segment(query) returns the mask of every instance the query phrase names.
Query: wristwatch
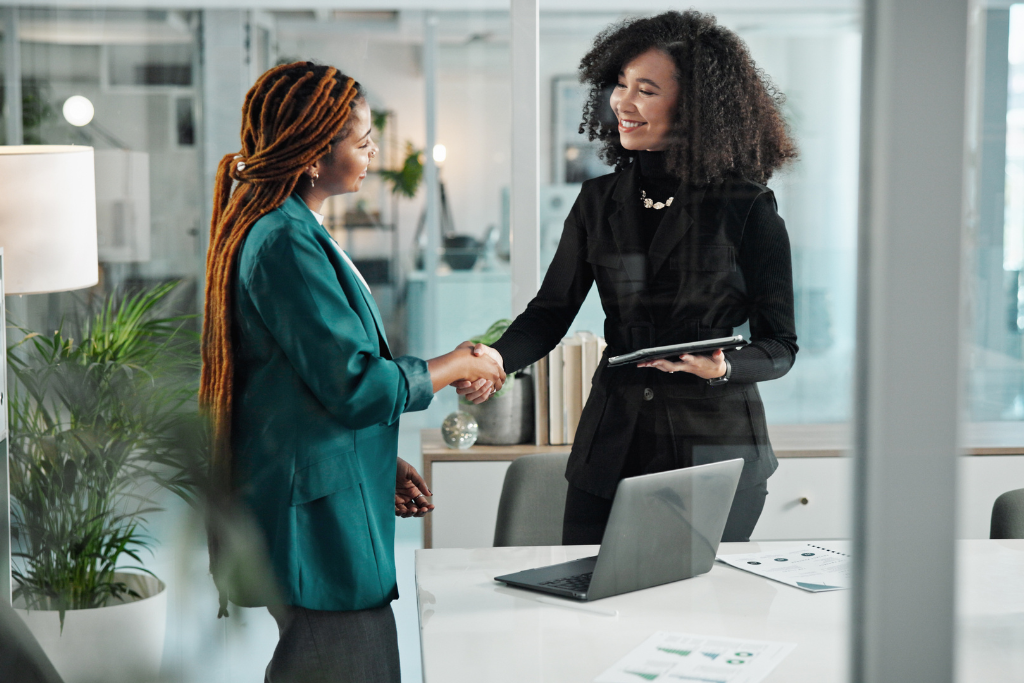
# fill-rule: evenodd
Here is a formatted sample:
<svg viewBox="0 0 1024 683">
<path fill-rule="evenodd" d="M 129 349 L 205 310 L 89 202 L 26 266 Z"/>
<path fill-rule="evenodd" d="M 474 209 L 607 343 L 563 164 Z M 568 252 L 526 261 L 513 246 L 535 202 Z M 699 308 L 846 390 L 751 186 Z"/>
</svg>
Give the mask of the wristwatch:
<svg viewBox="0 0 1024 683">
<path fill-rule="evenodd" d="M 726 368 L 725 374 L 719 377 L 706 380 L 708 385 L 715 386 L 727 383 L 729 381 L 731 373 L 731 365 L 730 360 L 726 359 L 724 360 Z"/>
</svg>

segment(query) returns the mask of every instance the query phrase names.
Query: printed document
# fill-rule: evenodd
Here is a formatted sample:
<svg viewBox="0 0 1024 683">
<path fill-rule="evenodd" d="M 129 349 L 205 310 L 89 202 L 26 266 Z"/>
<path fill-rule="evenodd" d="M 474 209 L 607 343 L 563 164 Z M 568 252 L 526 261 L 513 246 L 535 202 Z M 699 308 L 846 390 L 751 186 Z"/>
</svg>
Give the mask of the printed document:
<svg viewBox="0 0 1024 683">
<path fill-rule="evenodd" d="M 809 543 L 784 552 L 719 555 L 716 559 L 720 562 L 795 587 L 812 592 L 821 592 L 849 588 L 851 584 L 851 557 L 847 551 L 848 543 L 829 542 L 828 546 Z"/>
<path fill-rule="evenodd" d="M 685 682 L 698 683 L 759 683 L 797 646 L 791 643 L 748 640 L 658 631 L 609 669 L 595 679 L 595 683 Z"/>
</svg>

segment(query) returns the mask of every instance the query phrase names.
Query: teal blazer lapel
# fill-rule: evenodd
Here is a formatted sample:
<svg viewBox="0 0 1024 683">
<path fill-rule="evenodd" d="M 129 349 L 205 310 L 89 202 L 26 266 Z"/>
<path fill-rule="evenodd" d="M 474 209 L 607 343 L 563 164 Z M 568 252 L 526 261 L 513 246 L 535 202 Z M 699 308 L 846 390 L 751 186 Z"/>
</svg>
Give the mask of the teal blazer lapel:
<svg viewBox="0 0 1024 683">
<path fill-rule="evenodd" d="M 371 293 L 361 277 L 353 271 L 354 263 L 351 267 L 347 261 L 344 266 L 349 273 L 348 274 L 357 281 L 358 288 L 371 313 L 376 328 L 382 343 L 382 351 L 386 351 L 385 355 L 389 358 L 392 357 L 386 336 L 385 328 L 379 310 Z M 340 246 L 328 233 L 328 236 L 340 253 L 344 253 L 348 260 L 351 261 L 351 257 L 341 250 Z"/>
<path fill-rule="evenodd" d="M 350 280 L 352 284 L 360 293 L 370 313 L 373 325 L 377 332 L 381 345 L 381 351 L 383 356 L 389 359 L 393 359 L 387 339 L 382 319 L 379 310 L 371 293 L 354 270 L 354 266 L 349 266 L 343 251 L 324 226 L 317 221 L 312 212 L 297 194 L 293 194 L 282 204 L 282 209 L 293 218 L 304 222 L 317 229 L 330 246 L 337 251 L 337 258 L 339 275 Z"/>
</svg>

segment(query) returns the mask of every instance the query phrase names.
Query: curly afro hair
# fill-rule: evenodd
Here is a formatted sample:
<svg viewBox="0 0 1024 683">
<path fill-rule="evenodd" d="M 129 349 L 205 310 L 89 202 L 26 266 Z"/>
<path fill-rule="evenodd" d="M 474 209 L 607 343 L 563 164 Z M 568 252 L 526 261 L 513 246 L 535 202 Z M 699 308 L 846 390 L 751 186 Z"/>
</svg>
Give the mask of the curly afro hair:
<svg viewBox="0 0 1024 683">
<path fill-rule="evenodd" d="M 756 66 L 742 40 L 731 31 L 717 24 L 713 16 L 692 11 L 682 13 L 671 11 L 656 16 L 627 20 L 609 27 L 596 37 L 592 47 L 580 62 L 579 80 L 590 87 L 579 132 L 604 143 L 599 157 L 618 171 L 629 165 L 635 154 L 620 145 L 616 119 L 608 100 L 625 64 L 651 49 L 661 50 L 674 60 L 679 91 L 675 120 L 666 148 L 668 169 L 688 184 L 699 186 L 718 183 L 726 178 L 738 176 L 761 183 L 767 182 L 774 172 L 798 154 L 780 110 L 785 98 L 764 72 Z"/>
</svg>

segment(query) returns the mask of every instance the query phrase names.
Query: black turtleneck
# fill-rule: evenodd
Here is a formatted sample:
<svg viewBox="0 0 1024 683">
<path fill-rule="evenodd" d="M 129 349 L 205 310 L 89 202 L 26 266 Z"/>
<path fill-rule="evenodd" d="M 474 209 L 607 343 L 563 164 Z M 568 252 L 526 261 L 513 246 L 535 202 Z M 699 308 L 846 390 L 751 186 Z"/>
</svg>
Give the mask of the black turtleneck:
<svg viewBox="0 0 1024 683">
<path fill-rule="evenodd" d="M 774 197 L 766 192 L 756 199 L 745 217 L 735 265 L 742 274 L 750 307 L 749 315 L 751 344 L 740 351 L 728 352 L 733 371 L 729 382 L 748 383 L 770 380 L 784 375 L 792 365 L 797 351 L 793 306 L 792 268 L 789 241 L 784 222 L 777 212 Z M 549 267 L 537 296 L 494 346 L 503 355 L 506 370 L 518 370 L 545 356 L 566 333 L 593 283 L 595 267 L 588 258 L 586 243 L 587 226 L 580 224 L 575 208 L 567 222 L 555 258 Z M 690 187 L 682 187 L 664 168 L 665 153 L 640 152 L 637 156 L 641 186 L 655 201 L 663 201 L 679 192 L 672 204 L 681 203 L 694 220 L 698 220 L 705 194 Z M 640 208 L 648 251 L 650 240 L 667 211 Z M 580 201 L 607 201 L 607 194 L 588 194 L 585 187 Z M 642 201 L 637 190 L 636 202 Z M 716 192 L 713 185 L 706 192 Z"/>
<path fill-rule="evenodd" d="M 640 175 L 640 189 L 646 192 L 646 197 L 656 202 L 664 202 L 675 196 L 680 184 L 680 179 L 674 176 L 666 167 L 666 153 L 661 151 L 639 151 L 638 156 Z M 654 235 L 665 213 L 665 208 L 659 210 L 652 208 L 643 208 L 642 241 L 645 249 L 649 248 Z M 642 201 L 639 195 L 635 201 Z M 682 200 L 678 198 L 673 201 Z"/>
</svg>

